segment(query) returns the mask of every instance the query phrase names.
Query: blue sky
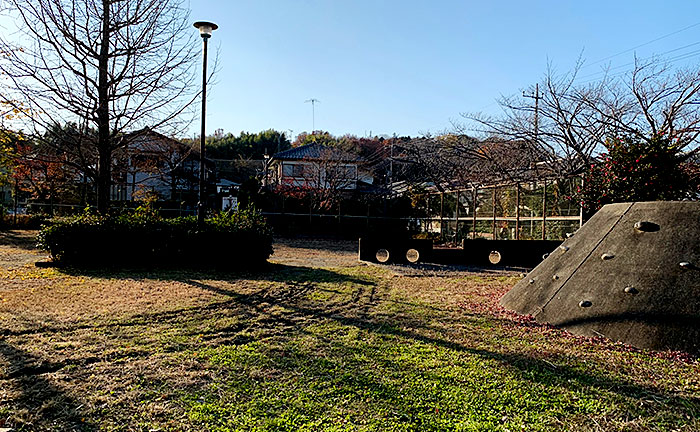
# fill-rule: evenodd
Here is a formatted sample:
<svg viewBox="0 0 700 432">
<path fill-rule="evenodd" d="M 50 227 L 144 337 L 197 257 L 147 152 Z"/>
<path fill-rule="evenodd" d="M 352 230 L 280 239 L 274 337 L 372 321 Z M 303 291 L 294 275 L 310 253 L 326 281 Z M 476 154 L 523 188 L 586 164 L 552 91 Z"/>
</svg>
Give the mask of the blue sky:
<svg viewBox="0 0 700 432">
<path fill-rule="evenodd" d="M 582 52 L 587 65 L 580 74 L 585 77 L 598 72 L 603 65 L 619 66 L 631 62 L 635 53 L 640 57 L 661 54 L 700 41 L 700 1 L 491 1 L 239 0 L 191 0 L 191 20 L 212 20 L 221 26 L 213 35 L 211 47 L 219 50 L 220 66 L 216 85 L 211 88 L 208 102 L 207 133 L 219 128 L 235 133 L 267 129 L 292 130 L 294 135 L 312 129 L 311 105 L 303 101 L 316 97 L 316 128 L 336 134 L 377 135 L 416 135 L 427 132 L 436 133 L 450 128 L 451 120 L 460 120 L 460 112 L 498 112 L 494 100 L 500 95 L 517 94 L 543 77 L 549 61 L 561 74 L 571 69 Z M 674 64 L 698 63 L 700 44 L 666 54 L 670 58 L 690 52 L 691 57 Z M 595 62 L 686 28 L 691 27 L 600 63 Z"/>
</svg>

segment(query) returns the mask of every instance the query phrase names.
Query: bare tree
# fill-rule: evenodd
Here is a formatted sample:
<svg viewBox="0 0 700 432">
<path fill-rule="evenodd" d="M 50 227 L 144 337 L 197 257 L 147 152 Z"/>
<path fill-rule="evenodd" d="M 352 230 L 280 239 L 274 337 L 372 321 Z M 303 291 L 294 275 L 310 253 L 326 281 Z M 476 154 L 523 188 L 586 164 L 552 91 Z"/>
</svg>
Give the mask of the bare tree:
<svg viewBox="0 0 700 432">
<path fill-rule="evenodd" d="M 563 176 L 578 172 L 589 163 L 602 148 L 608 138 L 626 135 L 648 140 L 655 134 L 668 133 L 690 152 L 694 152 L 700 127 L 700 114 L 697 108 L 700 85 L 700 69 L 674 70 L 657 58 L 644 61 L 636 61 L 632 71 L 619 76 L 605 74 L 600 80 L 588 83 L 579 81 L 578 73 L 583 64 L 579 61 L 572 72 L 559 76 L 550 65 L 541 83 L 528 89 L 521 95 L 500 98 L 498 102 L 502 109 L 501 116 L 485 116 L 478 113 L 463 113 L 469 124 L 457 126 L 462 130 L 476 131 L 487 136 L 496 136 L 506 140 L 522 141 L 536 149 L 556 174 Z"/>
<path fill-rule="evenodd" d="M 173 126 L 198 94 L 198 86 L 194 85 L 197 48 L 189 23 L 188 14 L 180 0 L 6 0 L 10 14 L 23 34 L 5 35 L 0 40 L 0 50 L 4 55 L 0 63 L 0 73 L 7 77 L 0 101 L 11 106 L 20 104 L 32 128 L 40 135 L 53 125 L 75 122 L 86 137 L 90 129 L 98 131 L 95 138 L 64 144 L 64 150 L 72 153 L 70 160 L 80 164 L 81 170 L 97 184 L 98 209 L 104 213 L 109 207 L 113 152 L 126 144 L 126 132 L 147 126 L 162 129 L 165 125 Z"/>
<path fill-rule="evenodd" d="M 527 89 L 530 94 L 501 97 L 498 101 L 503 115 L 495 117 L 469 113 L 462 115 L 473 124 L 458 126 L 464 129 L 472 129 L 485 135 L 498 137 L 504 140 L 524 142 L 538 151 L 562 176 L 576 171 L 589 161 L 596 148 L 604 142 L 606 133 L 602 125 L 596 121 L 595 110 L 591 108 L 590 102 L 598 99 L 606 82 L 579 88 L 575 85 L 579 63 L 572 74 L 560 76 L 550 67 L 541 85 Z"/>
<path fill-rule="evenodd" d="M 475 187 L 506 182 L 515 182 L 529 179 L 538 167 L 536 162 L 541 159 L 531 146 L 526 145 L 522 140 L 509 140 L 493 137 L 482 141 L 464 134 L 447 134 L 436 137 L 428 137 L 416 138 L 402 145 L 400 161 L 412 165 L 413 173 L 409 177 L 409 182 L 429 182 L 440 192 L 458 188 Z"/>
<path fill-rule="evenodd" d="M 696 68 L 674 70 L 671 66 L 657 59 L 640 60 L 636 59 L 634 69 L 620 80 L 609 85 L 606 92 L 602 93 L 598 99 L 589 99 L 581 96 L 596 113 L 606 128 L 624 134 L 647 141 L 654 135 L 667 134 L 678 141 L 678 145 L 689 151 L 695 150 L 700 129 L 700 113 L 698 109 L 700 92 L 700 70 Z"/>
</svg>

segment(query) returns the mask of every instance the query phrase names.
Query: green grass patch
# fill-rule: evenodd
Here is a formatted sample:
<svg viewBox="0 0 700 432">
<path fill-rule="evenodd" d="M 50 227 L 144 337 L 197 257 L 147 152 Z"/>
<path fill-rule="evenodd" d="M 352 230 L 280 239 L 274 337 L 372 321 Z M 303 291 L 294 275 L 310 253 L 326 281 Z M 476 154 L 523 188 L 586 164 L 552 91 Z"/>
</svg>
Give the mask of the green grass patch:
<svg viewBox="0 0 700 432">
<path fill-rule="evenodd" d="M 611 342 L 574 337 L 565 332 L 512 319 L 497 311 L 496 298 L 517 280 L 513 277 L 398 277 L 384 269 L 370 265 L 331 270 L 275 265 L 272 272 L 231 276 L 181 271 L 138 275 L 121 273 L 76 275 L 61 273 L 77 297 L 96 292 L 93 302 L 107 308 L 128 298 L 132 309 L 95 316 L 88 301 L 75 311 L 70 304 L 57 306 L 50 296 L 62 293 L 45 287 L 36 296 L 47 303 L 35 307 L 31 297 L 4 307 L 2 316 L 12 319 L 0 324 L 0 378 L 4 383 L 0 426 L 17 430 L 310 431 L 625 431 L 692 431 L 700 429 L 700 366 L 696 360 L 637 350 Z"/>
</svg>

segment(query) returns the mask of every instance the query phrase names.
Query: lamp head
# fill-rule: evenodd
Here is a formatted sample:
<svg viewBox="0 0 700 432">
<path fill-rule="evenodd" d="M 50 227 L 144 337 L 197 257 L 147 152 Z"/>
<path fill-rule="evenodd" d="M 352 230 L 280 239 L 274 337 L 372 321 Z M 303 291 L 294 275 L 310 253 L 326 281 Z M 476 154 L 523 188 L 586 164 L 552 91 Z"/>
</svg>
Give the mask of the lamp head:
<svg viewBox="0 0 700 432">
<path fill-rule="evenodd" d="M 198 21 L 193 24 L 199 31 L 202 38 L 210 38 L 214 30 L 218 29 L 218 25 L 214 23 L 205 21 Z"/>
</svg>

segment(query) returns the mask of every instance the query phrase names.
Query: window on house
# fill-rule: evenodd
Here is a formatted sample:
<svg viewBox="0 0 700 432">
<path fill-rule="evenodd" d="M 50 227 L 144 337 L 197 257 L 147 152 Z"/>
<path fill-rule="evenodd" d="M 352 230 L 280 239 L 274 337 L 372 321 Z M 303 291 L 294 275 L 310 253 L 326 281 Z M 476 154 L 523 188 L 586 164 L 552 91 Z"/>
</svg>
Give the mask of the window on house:
<svg viewBox="0 0 700 432">
<path fill-rule="evenodd" d="M 339 166 L 332 166 L 327 168 L 327 177 L 330 178 L 340 180 L 352 180 L 356 179 L 357 175 L 356 166 L 352 165 L 341 165 Z"/>
<path fill-rule="evenodd" d="M 298 164 L 284 163 L 282 167 L 282 173 L 284 177 L 307 177 L 310 173 L 310 168 L 303 164 Z"/>
</svg>

